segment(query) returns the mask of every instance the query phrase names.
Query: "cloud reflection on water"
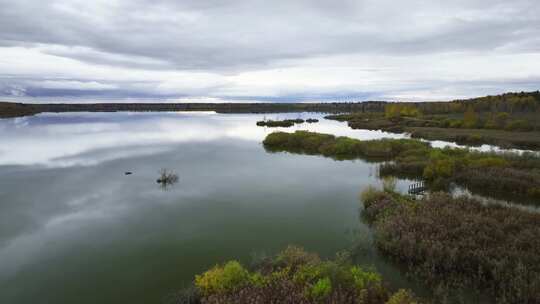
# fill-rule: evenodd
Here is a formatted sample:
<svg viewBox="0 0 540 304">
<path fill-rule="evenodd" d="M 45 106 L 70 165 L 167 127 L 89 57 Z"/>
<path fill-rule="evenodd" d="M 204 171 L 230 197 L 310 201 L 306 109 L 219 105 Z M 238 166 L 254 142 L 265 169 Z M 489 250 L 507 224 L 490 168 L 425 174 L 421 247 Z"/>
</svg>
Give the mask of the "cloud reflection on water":
<svg viewBox="0 0 540 304">
<path fill-rule="evenodd" d="M 323 119 L 321 114 L 301 114 L 299 115 L 321 118 L 320 123 L 296 125 L 291 128 L 262 128 L 255 125 L 256 121 L 264 118 L 273 119 L 296 118 L 299 114 L 277 114 L 268 115 L 238 114 L 217 114 L 209 112 L 199 113 L 83 113 L 41 114 L 36 116 L 4 120 L 0 120 L 0 140 L 3 144 L 0 148 L 0 165 L 43 165 L 49 167 L 65 167 L 79 165 L 86 166 L 117 159 L 151 154 L 168 150 L 171 144 L 186 142 L 203 142 L 229 138 L 253 141 L 262 141 L 267 134 L 277 130 L 286 131 L 307 130 L 368 139 L 387 137 L 399 138 L 405 135 L 391 134 L 379 131 L 351 130 L 343 123 Z"/>
</svg>

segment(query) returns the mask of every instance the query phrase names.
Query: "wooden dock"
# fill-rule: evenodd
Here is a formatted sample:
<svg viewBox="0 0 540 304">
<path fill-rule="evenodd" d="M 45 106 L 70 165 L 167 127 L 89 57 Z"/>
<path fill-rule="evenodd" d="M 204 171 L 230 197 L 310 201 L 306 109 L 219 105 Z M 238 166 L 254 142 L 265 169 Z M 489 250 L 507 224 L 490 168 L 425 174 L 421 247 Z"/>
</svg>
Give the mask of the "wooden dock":
<svg viewBox="0 0 540 304">
<path fill-rule="evenodd" d="M 425 182 L 423 181 L 419 181 L 421 182 L 414 183 L 408 186 L 408 193 L 411 194 L 415 195 L 419 195 L 423 194 L 426 190 Z"/>
</svg>

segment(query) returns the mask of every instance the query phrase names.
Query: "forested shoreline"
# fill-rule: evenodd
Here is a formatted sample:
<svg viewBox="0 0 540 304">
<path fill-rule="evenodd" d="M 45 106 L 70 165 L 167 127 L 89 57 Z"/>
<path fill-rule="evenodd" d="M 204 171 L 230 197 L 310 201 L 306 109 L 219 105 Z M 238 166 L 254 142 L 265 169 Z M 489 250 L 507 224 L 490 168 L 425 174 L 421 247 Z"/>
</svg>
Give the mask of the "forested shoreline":
<svg viewBox="0 0 540 304">
<path fill-rule="evenodd" d="M 462 114 L 472 107 L 475 112 L 506 112 L 511 114 L 518 113 L 540 113 L 540 91 L 532 92 L 506 93 L 501 95 L 480 97 L 476 98 L 450 101 L 432 102 L 405 102 L 375 101 L 353 102 L 303 103 L 83 103 L 49 103 L 45 104 L 6 102 L 0 102 L 0 117 L 13 117 L 31 115 L 46 112 L 105 112 L 128 111 L 215 111 L 219 113 L 267 113 L 290 112 L 310 112 L 343 113 L 361 112 L 380 113 L 397 108 L 406 115 L 411 108 L 413 113 L 432 114 Z"/>
<path fill-rule="evenodd" d="M 304 112 L 341 113 L 354 112 L 379 112 L 384 111 L 385 102 L 377 101 L 368 101 L 370 102 L 347 103 L 104 103 L 82 104 L 31 104 L 0 102 L 0 117 L 12 117 L 32 115 L 36 114 L 49 112 L 53 113 L 72 112 L 119 112 L 123 111 L 142 112 L 165 112 L 188 111 L 214 111 L 218 113 L 271 113 Z"/>
<path fill-rule="evenodd" d="M 168 112 L 213 111 L 217 113 L 288 113 L 313 112 L 330 114 L 324 118 L 346 122 L 354 129 L 380 130 L 397 133 L 409 133 L 412 137 L 430 140 L 441 140 L 468 145 L 480 145 L 487 144 L 507 148 L 514 148 L 534 150 L 540 149 L 540 91 L 533 92 L 509 93 L 500 95 L 445 102 L 389 102 L 381 101 L 314 103 L 113 103 L 67 104 L 63 103 L 35 104 L 0 102 L 0 118 L 20 117 L 44 113 L 88 112 Z M 292 122 L 261 122 L 260 125 L 290 126 Z"/>
</svg>

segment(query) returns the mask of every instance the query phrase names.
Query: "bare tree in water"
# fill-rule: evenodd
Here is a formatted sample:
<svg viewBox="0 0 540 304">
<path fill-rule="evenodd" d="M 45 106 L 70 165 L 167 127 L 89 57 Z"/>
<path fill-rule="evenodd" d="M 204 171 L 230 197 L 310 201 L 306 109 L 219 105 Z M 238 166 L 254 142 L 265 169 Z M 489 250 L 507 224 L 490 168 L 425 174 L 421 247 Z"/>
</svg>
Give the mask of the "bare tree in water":
<svg viewBox="0 0 540 304">
<path fill-rule="evenodd" d="M 157 183 L 159 183 L 162 189 L 167 189 L 167 187 L 172 185 L 178 182 L 179 178 L 178 175 L 171 170 L 165 168 L 161 168 L 159 172 L 159 178 L 157 179 Z"/>
</svg>

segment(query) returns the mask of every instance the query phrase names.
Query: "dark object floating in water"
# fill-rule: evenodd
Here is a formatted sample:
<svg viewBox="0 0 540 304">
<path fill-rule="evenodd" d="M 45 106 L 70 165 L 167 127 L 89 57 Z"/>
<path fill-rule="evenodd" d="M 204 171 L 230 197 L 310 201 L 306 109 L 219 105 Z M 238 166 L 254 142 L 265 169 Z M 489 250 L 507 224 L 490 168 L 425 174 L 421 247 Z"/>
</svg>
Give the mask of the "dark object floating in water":
<svg viewBox="0 0 540 304">
<path fill-rule="evenodd" d="M 133 173 L 129 171 L 125 172 L 125 175 L 132 175 Z"/>
<path fill-rule="evenodd" d="M 159 171 L 160 177 L 155 181 L 159 184 L 160 184 L 163 189 L 165 189 L 169 186 L 174 184 L 178 182 L 179 179 L 177 174 L 167 169 L 164 168 Z"/>
<path fill-rule="evenodd" d="M 305 121 L 308 123 L 316 123 L 320 121 L 318 119 L 314 119 L 310 118 Z"/>
</svg>

